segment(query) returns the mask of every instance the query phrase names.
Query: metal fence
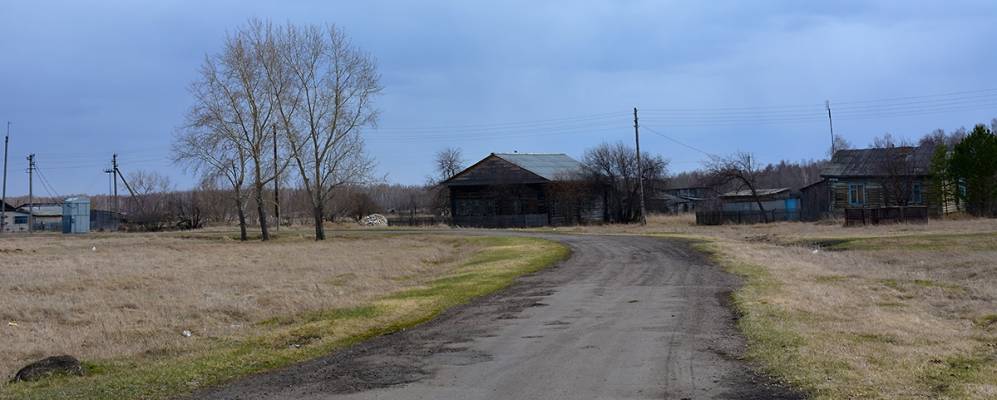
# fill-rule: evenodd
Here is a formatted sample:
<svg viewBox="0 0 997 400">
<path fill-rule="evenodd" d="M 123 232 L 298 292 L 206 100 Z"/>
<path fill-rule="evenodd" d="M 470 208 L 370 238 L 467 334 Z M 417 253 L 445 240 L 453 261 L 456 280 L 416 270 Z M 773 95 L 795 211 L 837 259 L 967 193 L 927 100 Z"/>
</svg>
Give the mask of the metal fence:
<svg viewBox="0 0 997 400">
<path fill-rule="evenodd" d="M 868 208 L 849 208 L 845 209 L 845 226 L 870 225 L 901 223 L 927 223 L 929 214 L 927 206 L 908 206 L 906 207 L 890 207 Z"/>
<path fill-rule="evenodd" d="M 769 222 L 796 221 L 800 221 L 800 212 L 797 210 L 793 211 L 781 210 L 768 210 L 764 212 L 758 211 L 696 211 L 696 224 L 701 225 L 744 224 L 753 224 Z"/>
</svg>

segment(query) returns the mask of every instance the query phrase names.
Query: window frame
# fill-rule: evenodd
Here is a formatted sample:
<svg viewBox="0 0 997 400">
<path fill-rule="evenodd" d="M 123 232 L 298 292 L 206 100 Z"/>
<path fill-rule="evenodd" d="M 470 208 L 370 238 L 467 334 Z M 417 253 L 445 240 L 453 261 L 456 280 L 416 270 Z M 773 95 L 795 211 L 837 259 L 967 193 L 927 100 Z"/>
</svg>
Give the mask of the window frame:
<svg viewBox="0 0 997 400">
<path fill-rule="evenodd" d="M 920 205 L 924 204 L 924 200 L 923 185 L 919 182 L 913 182 L 911 189 L 911 204 Z"/>
<path fill-rule="evenodd" d="M 863 183 L 848 183 L 847 195 L 848 205 L 851 206 L 864 206 L 866 203 L 866 185 Z"/>
</svg>

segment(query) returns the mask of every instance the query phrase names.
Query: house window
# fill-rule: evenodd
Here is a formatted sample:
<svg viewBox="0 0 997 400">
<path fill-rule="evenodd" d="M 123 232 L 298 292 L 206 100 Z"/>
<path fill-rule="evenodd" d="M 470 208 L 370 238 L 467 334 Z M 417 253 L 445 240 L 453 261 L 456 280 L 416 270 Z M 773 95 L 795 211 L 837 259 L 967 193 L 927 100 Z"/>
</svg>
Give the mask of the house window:
<svg viewBox="0 0 997 400">
<path fill-rule="evenodd" d="M 865 204 L 865 184 L 849 184 L 848 189 L 848 202 L 850 206 L 861 206 Z"/>
<path fill-rule="evenodd" d="M 14 219 L 14 224 L 27 224 L 28 222 L 28 217 L 26 216 L 15 216 Z"/>
<path fill-rule="evenodd" d="M 923 204 L 923 194 L 922 187 L 921 183 L 915 183 L 912 185 L 912 189 L 911 204 Z"/>
</svg>

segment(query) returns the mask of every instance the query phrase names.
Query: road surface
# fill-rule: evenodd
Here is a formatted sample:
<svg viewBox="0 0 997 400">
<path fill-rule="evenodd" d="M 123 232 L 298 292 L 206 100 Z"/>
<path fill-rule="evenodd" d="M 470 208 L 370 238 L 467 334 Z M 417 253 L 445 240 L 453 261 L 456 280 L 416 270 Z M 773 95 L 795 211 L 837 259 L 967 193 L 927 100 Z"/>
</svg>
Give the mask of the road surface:
<svg viewBox="0 0 997 400">
<path fill-rule="evenodd" d="M 737 357 L 744 345 L 733 326 L 734 317 L 724 304 L 737 281 L 680 241 L 643 237 L 611 236 L 547 235 L 572 247 L 573 257 L 555 267 L 521 279 L 509 289 L 449 311 L 429 323 L 398 333 L 377 338 L 328 356 L 196 393 L 194 398 L 209 399 L 574 399 L 796 399 L 797 395 L 753 374 Z"/>
</svg>

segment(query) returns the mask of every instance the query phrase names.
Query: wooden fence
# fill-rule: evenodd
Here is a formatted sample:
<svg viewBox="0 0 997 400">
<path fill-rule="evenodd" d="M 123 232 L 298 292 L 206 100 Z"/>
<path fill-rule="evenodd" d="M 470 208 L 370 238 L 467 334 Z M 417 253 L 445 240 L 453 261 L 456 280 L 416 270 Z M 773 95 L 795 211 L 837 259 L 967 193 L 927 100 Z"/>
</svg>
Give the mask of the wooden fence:
<svg viewBox="0 0 997 400">
<path fill-rule="evenodd" d="M 871 225 L 901 223 L 928 223 L 928 211 L 927 206 L 909 206 L 905 207 L 856 208 L 849 208 L 845 209 L 845 226 Z"/>
</svg>

